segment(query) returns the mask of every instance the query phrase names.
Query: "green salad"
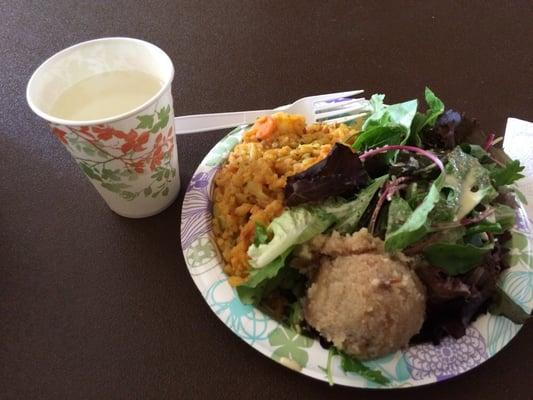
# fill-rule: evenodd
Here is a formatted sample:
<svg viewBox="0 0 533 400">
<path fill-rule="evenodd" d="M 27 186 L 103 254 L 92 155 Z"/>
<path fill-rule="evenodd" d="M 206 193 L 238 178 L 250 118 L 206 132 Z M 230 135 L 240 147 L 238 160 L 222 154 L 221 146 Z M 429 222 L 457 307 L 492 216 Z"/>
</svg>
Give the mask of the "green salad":
<svg viewBox="0 0 533 400">
<path fill-rule="evenodd" d="M 385 105 L 383 95 L 373 95 L 370 100 L 371 109 L 359 133 L 345 143 L 337 143 L 325 159 L 299 174 L 289 177 L 285 190 L 285 211 L 267 226 L 257 223 L 253 242 L 248 249 L 251 271 L 248 280 L 236 288 L 242 303 L 256 305 L 299 332 L 319 339 L 330 351 L 330 357 L 342 356 L 341 366 L 345 371 L 358 373 L 377 383 L 386 384 L 387 379 L 336 347 L 309 324 L 303 311 L 307 291 L 312 283 L 312 277 L 290 264 L 299 249 L 318 235 L 334 232 L 347 236 L 364 228 L 373 236 L 382 239 L 386 253 L 404 255 L 421 261 L 416 273 L 426 290 L 424 322 L 419 332 L 411 339 L 411 343 L 430 341 L 437 344 L 445 336 L 461 337 L 469 324 L 481 314 L 487 312 L 504 315 L 516 323 L 523 323 L 530 316 L 509 298 L 497 285 L 499 274 L 507 268 L 507 245 L 515 219 L 515 210 L 523 197 L 514 184 L 521 177 L 523 168 L 518 161 L 509 160 L 498 147 L 498 141 L 493 134 L 485 135 L 475 121 L 456 111 L 445 108 L 443 102 L 429 88 L 425 88 L 425 112 L 416 99 L 392 105 Z"/>
</svg>

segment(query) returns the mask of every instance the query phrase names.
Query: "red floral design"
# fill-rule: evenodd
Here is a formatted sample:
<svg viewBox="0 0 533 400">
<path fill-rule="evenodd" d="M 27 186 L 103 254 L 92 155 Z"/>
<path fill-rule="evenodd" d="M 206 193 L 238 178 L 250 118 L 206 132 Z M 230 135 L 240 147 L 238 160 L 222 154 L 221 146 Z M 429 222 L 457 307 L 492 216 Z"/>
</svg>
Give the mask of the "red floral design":
<svg viewBox="0 0 533 400">
<path fill-rule="evenodd" d="M 52 130 L 55 136 L 69 148 L 86 174 L 92 179 L 99 181 L 106 189 L 117 192 L 124 198 L 131 200 L 143 192 L 145 196 L 167 195 L 169 191 L 167 186 L 176 173 L 170 162 L 174 148 L 173 127 L 168 128 L 166 136 L 163 131 L 170 122 L 170 105 L 150 115 L 140 117 L 139 127 L 126 131 L 122 131 L 106 125 L 101 125 L 78 127 L 62 127 L 52 126 Z M 146 173 L 151 170 L 152 185 L 140 191 L 132 192 L 128 189 L 132 185 L 122 181 L 132 175 Z M 150 139 L 155 136 L 155 140 Z"/>
<path fill-rule="evenodd" d="M 91 142 L 97 139 L 96 138 L 92 133 L 91 134 L 90 128 L 85 126 L 86 127 L 81 127 L 79 130 L 80 135 L 85 139 Z"/>
<path fill-rule="evenodd" d="M 163 152 L 162 133 L 159 133 L 156 139 L 154 150 L 151 157 L 150 165 L 150 169 L 153 171 L 158 166 L 159 166 L 163 158 Z"/>
<path fill-rule="evenodd" d="M 158 133 L 151 152 L 142 153 L 147 150 L 146 145 L 150 139 L 150 131 L 139 132 L 133 128 L 128 132 L 121 131 L 110 127 L 102 126 L 93 126 L 95 127 L 70 128 L 73 133 L 86 140 L 98 150 L 110 155 L 114 159 L 119 159 L 128 167 L 133 169 L 138 173 L 144 172 L 145 166 L 149 166 L 150 170 L 155 170 L 161 163 L 166 156 L 170 156 L 174 146 L 173 139 L 173 131 L 172 127 L 168 130 L 165 136 L 162 131 Z M 68 144 L 65 137 L 67 133 L 59 128 L 54 128 L 53 132 L 63 143 Z M 116 143 L 110 143 L 111 139 L 115 139 Z M 121 153 L 116 155 L 117 150 Z"/>
<path fill-rule="evenodd" d="M 132 165 L 137 173 L 142 173 L 144 172 L 144 168 L 145 160 L 137 160 L 139 161 L 135 161 Z"/>
<path fill-rule="evenodd" d="M 53 128 L 53 133 L 59 140 L 65 144 L 69 144 L 68 143 L 65 137 L 66 136 L 66 132 L 58 128 Z"/>
<path fill-rule="evenodd" d="M 116 132 L 120 132 L 110 127 L 102 126 L 97 126 L 92 128 L 92 131 L 96 134 L 98 139 L 106 141 L 109 140 L 114 137 Z"/>
</svg>

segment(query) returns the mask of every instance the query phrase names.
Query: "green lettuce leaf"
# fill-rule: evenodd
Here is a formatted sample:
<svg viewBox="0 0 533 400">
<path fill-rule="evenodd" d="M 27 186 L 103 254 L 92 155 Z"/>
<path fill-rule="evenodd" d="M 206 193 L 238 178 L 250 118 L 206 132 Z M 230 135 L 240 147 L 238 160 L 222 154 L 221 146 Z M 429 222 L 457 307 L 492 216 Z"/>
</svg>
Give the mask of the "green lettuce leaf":
<svg viewBox="0 0 533 400">
<path fill-rule="evenodd" d="M 390 383 L 389 379 L 383 375 L 381 371 L 372 369 L 364 364 L 360 361 L 354 358 L 339 350 L 337 350 L 337 354 L 340 356 L 341 360 L 340 366 L 344 373 L 354 373 L 360 375 L 368 380 L 381 385 L 385 385 Z"/>
<path fill-rule="evenodd" d="M 502 204 L 498 204 L 495 209 L 494 218 L 495 222 L 496 222 L 501 226 L 502 230 L 507 230 L 512 228 L 515 224 L 516 217 L 516 213 L 514 209 L 508 206 Z"/>
<path fill-rule="evenodd" d="M 353 147 L 359 151 L 381 146 L 385 145 L 400 144 L 405 144 L 409 138 L 411 125 L 417 109 L 417 99 L 388 106 L 383 104 L 384 95 L 373 95 L 371 99 L 372 112 L 363 125 L 362 130 L 358 135 L 354 143 Z"/>
<path fill-rule="evenodd" d="M 322 206 L 322 209 L 327 213 L 334 215 L 337 220 L 332 228 L 342 233 L 353 233 L 375 194 L 383 185 L 388 178 L 388 174 L 374 180 L 374 182 L 359 192 L 354 200 L 341 204 L 335 205 L 331 204 Z"/>
<path fill-rule="evenodd" d="M 488 311 L 494 315 L 499 315 L 503 316 L 507 318 L 516 324 L 524 324 L 530 316 L 524 309 L 513 301 L 500 287 L 496 287 L 496 292 L 493 298 L 493 301 Z"/>
<path fill-rule="evenodd" d="M 445 108 L 444 104 L 427 86 L 425 89 L 425 98 L 428 108 L 426 112 L 424 113 L 417 112 L 414 117 L 411 127 L 411 141 L 417 146 L 421 146 L 420 132 L 427 127 L 433 127 L 439 115 L 443 113 Z"/>
<path fill-rule="evenodd" d="M 466 229 L 466 235 L 473 235 L 484 232 L 488 232 L 496 234 L 500 234 L 505 232 L 500 223 L 495 222 L 491 222 L 484 220 L 477 224 L 471 225 Z"/>
<path fill-rule="evenodd" d="M 371 108 L 372 114 L 376 114 L 376 113 L 380 112 L 386 107 L 384 103 L 385 95 L 383 94 L 375 94 L 373 95 L 372 95 L 369 101 L 369 104 Z"/>
<path fill-rule="evenodd" d="M 413 211 L 410 206 L 408 202 L 398 195 L 393 197 L 390 203 L 388 213 L 386 235 L 388 236 L 398 229 L 402 225 L 403 225 L 412 213 Z"/>
<path fill-rule="evenodd" d="M 440 198 L 440 192 L 444 179 L 444 174 L 441 174 L 432 184 L 425 198 L 398 229 L 387 235 L 385 239 L 385 249 L 388 253 L 400 250 L 419 240 L 429 232 L 428 216 L 431 211 Z"/>
<path fill-rule="evenodd" d="M 416 208 L 423 200 L 427 193 L 427 189 L 424 189 L 423 185 L 417 182 L 412 182 L 408 184 L 408 185 L 405 191 L 405 199 L 408 203 L 411 208 L 412 209 Z"/>
<path fill-rule="evenodd" d="M 332 361 L 335 355 L 340 357 L 340 366 L 344 373 L 354 373 L 361 376 L 370 381 L 382 385 L 386 385 L 390 383 L 389 379 L 383 375 L 381 371 L 373 369 L 354 358 L 339 350 L 335 346 L 331 346 L 328 351 L 328 355 L 326 363 L 326 367 L 320 367 L 326 374 L 330 387 L 334 384 L 332 369 Z"/>
<path fill-rule="evenodd" d="M 481 146 L 473 144 L 468 143 L 464 143 L 460 145 L 461 149 L 466 153 L 476 158 L 482 163 L 489 162 L 493 162 L 490 158 L 490 156 Z"/>
<path fill-rule="evenodd" d="M 448 156 L 448 162 L 445 167 L 445 177 L 443 185 L 444 191 L 434 213 L 432 213 L 432 218 L 435 222 L 452 221 L 450 220 L 458 221 L 464 217 L 480 203 L 487 203 L 494 199 L 498 194 L 491 183 L 489 171 L 480 164 L 477 158 L 462 151 L 460 147 L 456 147 Z"/>
<path fill-rule="evenodd" d="M 292 251 L 293 247 L 289 247 L 280 255 L 267 265 L 262 268 L 256 269 L 252 269 L 246 282 L 236 287 L 237 294 L 243 304 L 258 304 L 265 293 L 278 286 L 285 276 L 280 271 L 284 271 L 285 261 Z M 290 267 L 286 267 L 287 269 L 291 269 Z"/>
<path fill-rule="evenodd" d="M 466 234 L 466 228 L 463 226 L 457 226 L 459 227 L 448 228 L 439 232 L 438 231 L 439 242 L 452 243 L 463 243 L 463 239 Z"/>
<path fill-rule="evenodd" d="M 299 333 L 301 330 L 300 324 L 304 321 L 304 315 L 301 303 L 297 301 L 289 305 L 289 313 L 287 323 L 291 329 Z"/>
<path fill-rule="evenodd" d="M 434 243 L 425 247 L 423 251 L 424 255 L 431 265 L 438 267 L 443 270 L 449 275 L 453 276 L 466 273 L 481 263 L 485 255 L 493 248 L 493 244 L 488 244 L 482 247 L 477 247 L 469 244 L 447 243 Z"/>
<path fill-rule="evenodd" d="M 524 169 L 524 165 L 523 167 L 518 160 L 514 160 L 509 162 L 502 167 L 498 166 L 493 167 L 490 173 L 490 177 L 495 186 L 498 187 L 505 185 L 510 185 L 516 181 L 524 177 L 525 176 L 521 173 Z"/>
<path fill-rule="evenodd" d="M 268 240 L 268 235 L 267 228 L 261 223 L 256 221 L 255 224 L 255 228 L 254 239 L 253 241 L 254 245 L 258 246 L 267 242 Z"/>
<path fill-rule="evenodd" d="M 259 269 L 263 268 L 271 263 L 288 249 L 294 246 L 305 242 L 328 228 L 334 222 L 335 217 L 323 211 L 319 208 L 294 207 L 283 212 L 279 217 L 275 218 L 267 228 L 268 232 L 272 233 L 272 239 L 267 243 L 256 245 L 255 243 L 251 244 L 248 250 L 248 254 L 250 258 L 250 265 L 255 269 Z"/>
</svg>

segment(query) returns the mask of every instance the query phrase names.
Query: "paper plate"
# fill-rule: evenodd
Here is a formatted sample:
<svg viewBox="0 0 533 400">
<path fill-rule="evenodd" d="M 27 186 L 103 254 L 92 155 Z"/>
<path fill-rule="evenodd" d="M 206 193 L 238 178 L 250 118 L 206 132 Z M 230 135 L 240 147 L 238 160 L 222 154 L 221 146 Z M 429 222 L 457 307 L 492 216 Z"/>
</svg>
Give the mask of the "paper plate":
<svg viewBox="0 0 533 400">
<path fill-rule="evenodd" d="M 317 379 L 327 381 L 325 370 L 329 353 L 317 341 L 301 335 L 282 325 L 252 306 L 241 304 L 234 289 L 229 285 L 222 269 L 223 264 L 212 234 L 212 199 L 213 177 L 232 149 L 240 140 L 247 126 L 241 126 L 228 134 L 211 150 L 198 167 L 187 189 L 183 204 L 181 222 L 181 246 L 187 266 L 194 282 L 211 309 L 232 332 L 264 355 L 285 366 Z M 521 327 L 503 317 L 486 314 L 477 319 L 467 330 L 466 335 L 460 339 L 446 338 L 437 346 L 430 344 L 417 345 L 375 360 L 364 363 L 370 367 L 379 370 L 391 381 L 388 386 L 380 386 L 356 374 L 346 374 L 341 370 L 339 356 L 332 359 L 333 383 L 362 388 L 393 388 L 423 385 L 448 379 L 461 374 L 481 364 L 498 352 L 515 336 Z M 533 304 L 532 242 L 529 223 L 524 210 L 521 206 L 517 211 L 517 223 L 512 232 L 512 249 L 510 255 L 510 268 L 503 273 L 499 284 L 512 299 L 526 310 L 531 311 Z"/>
</svg>

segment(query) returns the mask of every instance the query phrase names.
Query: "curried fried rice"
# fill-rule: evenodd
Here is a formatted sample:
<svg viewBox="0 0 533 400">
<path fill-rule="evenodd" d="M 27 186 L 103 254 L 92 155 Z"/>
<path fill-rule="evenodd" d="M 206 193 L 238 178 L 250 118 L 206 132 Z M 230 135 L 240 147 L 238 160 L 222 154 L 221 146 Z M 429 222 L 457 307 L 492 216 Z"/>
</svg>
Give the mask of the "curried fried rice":
<svg viewBox="0 0 533 400">
<path fill-rule="evenodd" d="M 247 250 L 254 236 L 256 221 L 267 225 L 283 211 L 283 191 L 288 176 L 301 172 L 325 157 L 336 142 L 344 141 L 356 134 L 359 128 L 342 124 L 330 125 L 317 123 L 306 126 L 303 116 L 278 113 L 270 117 L 263 117 L 248 131 L 243 135 L 243 139 L 233 150 L 215 178 L 213 214 L 213 229 L 216 241 L 225 262 L 225 271 L 228 275 L 231 284 L 236 285 L 244 281 L 250 268 L 248 260 Z"/>
</svg>

